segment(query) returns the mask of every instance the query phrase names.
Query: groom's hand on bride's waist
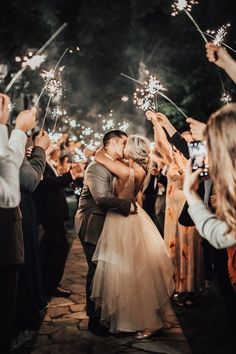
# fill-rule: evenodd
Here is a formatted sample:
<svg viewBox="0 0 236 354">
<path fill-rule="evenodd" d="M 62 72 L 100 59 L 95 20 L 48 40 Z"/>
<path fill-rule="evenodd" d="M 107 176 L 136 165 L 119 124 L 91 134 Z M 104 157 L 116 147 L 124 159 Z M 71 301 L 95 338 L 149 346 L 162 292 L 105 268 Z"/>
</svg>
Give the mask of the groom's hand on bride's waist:
<svg viewBox="0 0 236 354">
<path fill-rule="evenodd" d="M 131 214 L 133 215 L 138 213 L 137 209 L 137 205 L 135 200 L 133 200 L 135 199 L 131 200 L 131 204 L 130 213 Z"/>
</svg>

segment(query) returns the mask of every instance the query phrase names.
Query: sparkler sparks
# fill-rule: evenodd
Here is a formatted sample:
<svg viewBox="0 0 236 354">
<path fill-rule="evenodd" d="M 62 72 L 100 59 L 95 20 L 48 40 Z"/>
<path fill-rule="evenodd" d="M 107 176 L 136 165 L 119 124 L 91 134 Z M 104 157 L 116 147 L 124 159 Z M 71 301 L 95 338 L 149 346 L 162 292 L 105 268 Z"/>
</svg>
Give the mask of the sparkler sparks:
<svg viewBox="0 0 236 354">
<path fill-rule="evenodd" d="M 15 106 L 15 103 L 9 102 L 8 107 L 8 111 L 11 112 L 12 112 Z"/>
<path fill-rule="evenodd" d="M 142 89 L 136 89 L 136 91 L 134 94 L 134 103 L 139 105 L 136 107 L 144 110 L 151 109 L 153 104 L 150 99 L 150 94 L 146 95 L 145 96 L 145 91 L 142 87 Z M 186 114 L 172 101 L 169 97 L 159 90 L 158 93 L 158 94 L 164 98 L 169 102 L 186 118 L 188 118 Z M 120 75 L 130 80 L 139 84 L 140 85 L 145 87 L 145 83 L 142 83 L 142 82 L 131 77 L 122 73 Z M 141 97 L 137 94 L 141 91 Z"/>
<path fill-rule="evenodd" d="M 122 96 L 121 101 L 123 102 L 127 102 L 129 100 L 128 96 Z"/>
<path fill-rule="evenodd" d="M 85 128 L 82 132 L 83 136 L 89 136 L 93 133 L 93 129 L 89 127 Z"/>
<path fill-rule="evenodd" d="M 110 120 L 105 121 L 107 120 L 103 120 L 103 123 L 105 123 L 102 127 L 103 131 L 109 130 L 113 129 L 115 125 L 113 119 L 108 119 Z"/>
<path fill-rule="evenodd" d="M 58 132 L 49 131 L 48 135 L 50 139 L 52 142 L 53 143 L 55 143 L 62 137 L 62 133 Z"/>
<path fill-rule="evenodd" d="M 180 13 L 178 12 L 184 11 L 186 15 L 187 15 L 194 25 L 201 35 L 205 43 L 208 43 L 207 39 L 203 33 L 203 32 L 190 13 L 193 5 L 198 4 L 198 1 L 196 0 L 176 0 L 172 6 L 172 11 L 173 11 L 171 15 L 174 16 L 178 15 Z"/>
<path fill-rule="evenodd" d="M 220 100 L 225 104 L 227 104 L 232 101 L 232 97 L 227 93 L 225 91 L 222 95 Z"/>
<path fill-rule="evenodd" d="M 145 87 L 145 91 L 151 95 L 152 96 L 159 93 L 159 91 L 167 91 L 166 87 L 165 89 L 161 84 L 159 80 L 157 80 L 156 76 L 150 75 L 148 82 L 145 82 L 146 86 Z"/>
<path fill-rule="evenodd" d="M 225 38 L 227 34 L 227 32 L 228 28 L 232 25 L 229 23 L 228 24 L 221 26 L 217 31 L 213 30 L 207 30 L 207 34 L 209 34 L 213 36 L 213 44 L 220 46 L 222 45 Z"/>
<path fill-rule="evenodd" d="M 125 121 L 122 123 L 118 123 L 118 125 L 119 129 L 125 132 L 126 132 L 129 127 L 129 123 Z"/>
<path fill-rule="evenodd" d="M 44 54 L 40 55 L 35 55 L 27 60 L 25 63 L 25 65 L 30 67 L 33 71 L 34 70 L 40 67 L 40 66 L 46 59 L 46 55 Z"/>
<path fill-rule="evenodd" d="M 87 159 L 82 150 L 78 148 L 77 147 L 74 151 L 73 157 L 72 158 L 73 162 L 86 162 L 87 160 Z"/>
<path fill-rule="evenodd" d="M 172 16 L 176 16 L 179 12 L 185 10 L 189 12 L 191 12 L 192 8 L 193 5 L 198 4 L 198 1 L 196 0 L 176 0 L 172 6 Z"/>
</svg>

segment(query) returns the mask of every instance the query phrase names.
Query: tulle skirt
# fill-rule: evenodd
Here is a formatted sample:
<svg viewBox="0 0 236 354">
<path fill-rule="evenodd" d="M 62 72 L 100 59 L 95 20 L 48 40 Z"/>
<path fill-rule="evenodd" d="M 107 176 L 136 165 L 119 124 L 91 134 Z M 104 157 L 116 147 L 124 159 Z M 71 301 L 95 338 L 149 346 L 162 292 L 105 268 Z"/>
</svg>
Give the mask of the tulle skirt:
<svg viewBox="0 0 236 354">
<path fill-rule="evenodd" d="M 96 248 L 93 261 L 97 263 L 97 266 L 94 278 L 91 298 L 95 301 L 97 307 L 101 307 L 101 322 L 109 327 L 111 332 L 124 331 L 135 331 L 142 330 L 146 328 L 153 329 L 158 329 L 162 327 L 165 320 L 165 314 L 170 308 L 170 304 L 169 300 L 174 290 L 174 284 L 173 277 L 174 271 L 171 259 L 164 241 L 156 227 L 150 218 L 142 208 L 138 206 L 138 214 L 125 217 L 115 213 L 109 212 L 106 217 L 103 230 Z"/>
</svg>

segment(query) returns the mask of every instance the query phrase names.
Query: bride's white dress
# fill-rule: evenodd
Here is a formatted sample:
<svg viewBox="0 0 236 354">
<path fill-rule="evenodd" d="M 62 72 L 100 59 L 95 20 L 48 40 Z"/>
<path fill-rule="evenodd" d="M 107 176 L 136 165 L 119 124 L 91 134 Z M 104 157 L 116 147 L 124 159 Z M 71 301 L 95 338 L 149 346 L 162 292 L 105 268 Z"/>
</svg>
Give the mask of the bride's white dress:
<svg viewBox="0 0 236 354">
<path fill-rule="evenodd" d="M 153 329 L 157 329 L 162 328 L 166 310 L 170 309 L 170 304 L 169 300 L 174 290 L 174 284 L 173 277 L 174 271 L 171 259 L 166 246 L 159 232 L 151 219 L 143 209 L 138 206 L 138 214 L 125 217 L 116 213 L 108 212 L 105 220 L 104 227 L 94 254 L 93 261 L 97 263 L 96 271 L 94 276 L 92 294 L 91 298 L 96 302 L 96 306 L 101 308 L 101 322 L 109 326 L 111 332 L 124 331 L 135 331 L 142 330 L 146 328 Z M 134 194 L 134 172 L 131 168 L 129 178 L 118 198 L 132 198 Z"/>
</svg>

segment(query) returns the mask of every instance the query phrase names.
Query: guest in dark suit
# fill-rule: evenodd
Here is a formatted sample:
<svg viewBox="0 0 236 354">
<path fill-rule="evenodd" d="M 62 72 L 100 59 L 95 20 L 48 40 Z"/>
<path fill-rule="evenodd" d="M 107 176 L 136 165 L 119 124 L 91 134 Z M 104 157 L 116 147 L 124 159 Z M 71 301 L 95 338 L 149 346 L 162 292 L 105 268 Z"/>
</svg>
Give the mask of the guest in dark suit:
<svg viewBox="0 0 236 354">
<path fill-rule="evenodd" d="M 80 175 L 80 171 L 78 174 L 78 167 L 74 166 L 70 171 L 59 177 L 56 170 L 53 165 L 53 161 L 48 160 L 45 169 L 42 180 L 33 194 L 37 212 L 38 224 L 42 224 L 44 230 L 44 234 L 41 243 L 41 252 L 42 274 L 44 292 L 47 297 L 58 296 L 70 296 L 70 291 L 63 289 L 59 287 L 63 274 L 68 251 L 68 243 L 64 224 L 64 220 L 68 219 L 68 207 L 64 191 L 64 188 L 67 186 Z"/>
<path fill-rule="evenodd" d="M 39 242 L 37 226 L 37 220 L 36 211 L 32 195 L 33 192 L 36 188 L 42 178 L 46 162 L 46 156 L 45 152 L 50 145 L 50 141 L 47 132 L 40 132 L 38 136 L 35 138 L 34 145 L 30 156 L 28 159 L 24 159 L 20 169 L 20 178 L 21 200 L 20 207 L 22 214 L 22 223 L 24 242 L 25 262 L 19 267 L 19 274 L 16 303 L 15 329 L 20 330 L 33 329 L 37 328 L 40 319 L 39 312 L 43 305 L 44 301 L 42 294 L 41 265 L 40 261 Z"/>
<path fill-rule="evenodd" d="M 89 165 L 85 173 L 84 184 L 79 204 L 78 210 L 75 217 L 75 227 L 81 241 L 88 264 L 88 269 L 86 285 L 86 294 L 87 314 L 89 318 L 88 328 L 93 334 L 104 337 L 109 335 L 108 331 L 104 326 L 100 324 L 100 311 L 95 309 L 95 303 L 90 299 L 91 293 L 91 286 L 96 267 L 95 263 L 92 262 L 92 258 L 105 221 L 106 213 L 110 210 L 125 216 L 129 216 L 132 205 L 133 211 L 135 211 L 136 205 L 129 200 L 122 200 L 116 197 L 113 193 L 113 176 L 109 170 L 104 166 L 94 160 Z M 123 152 L 127 139 L 126 133 L 118 130 L 114 130 L 105 134 L 103 140 L 104 147 L 108 156 L 113 159 L 119 159 L 123 158 Z"/>
<path fill-rule="evenodd" d="M 0 328 L 0 348 L 2 353 L 6 354 L 10 352 L 13 324 L 14 318 L 17 281 L 19 265 L 24 262 L 24 256 L 23 237 L 21 221 L 21 213 L 19 207 L 13 208 L 0 208 L 0 225 L 1 229 L 0 236 L 0 282 L 1 286 L 0 297 L 0 311 L 1 315 Z M 35 117 L 36 109 L 24 111 L 17 116 L 15 129 L 12 132 L 9 141 L 9 146 L 12 151 L 9 151 L 10 155 L 18 169 L 19 170 L 25 154 L 26 137 L 25 132 L 33 128 L 35 123 L 36 115 Z"/>
</svg>

